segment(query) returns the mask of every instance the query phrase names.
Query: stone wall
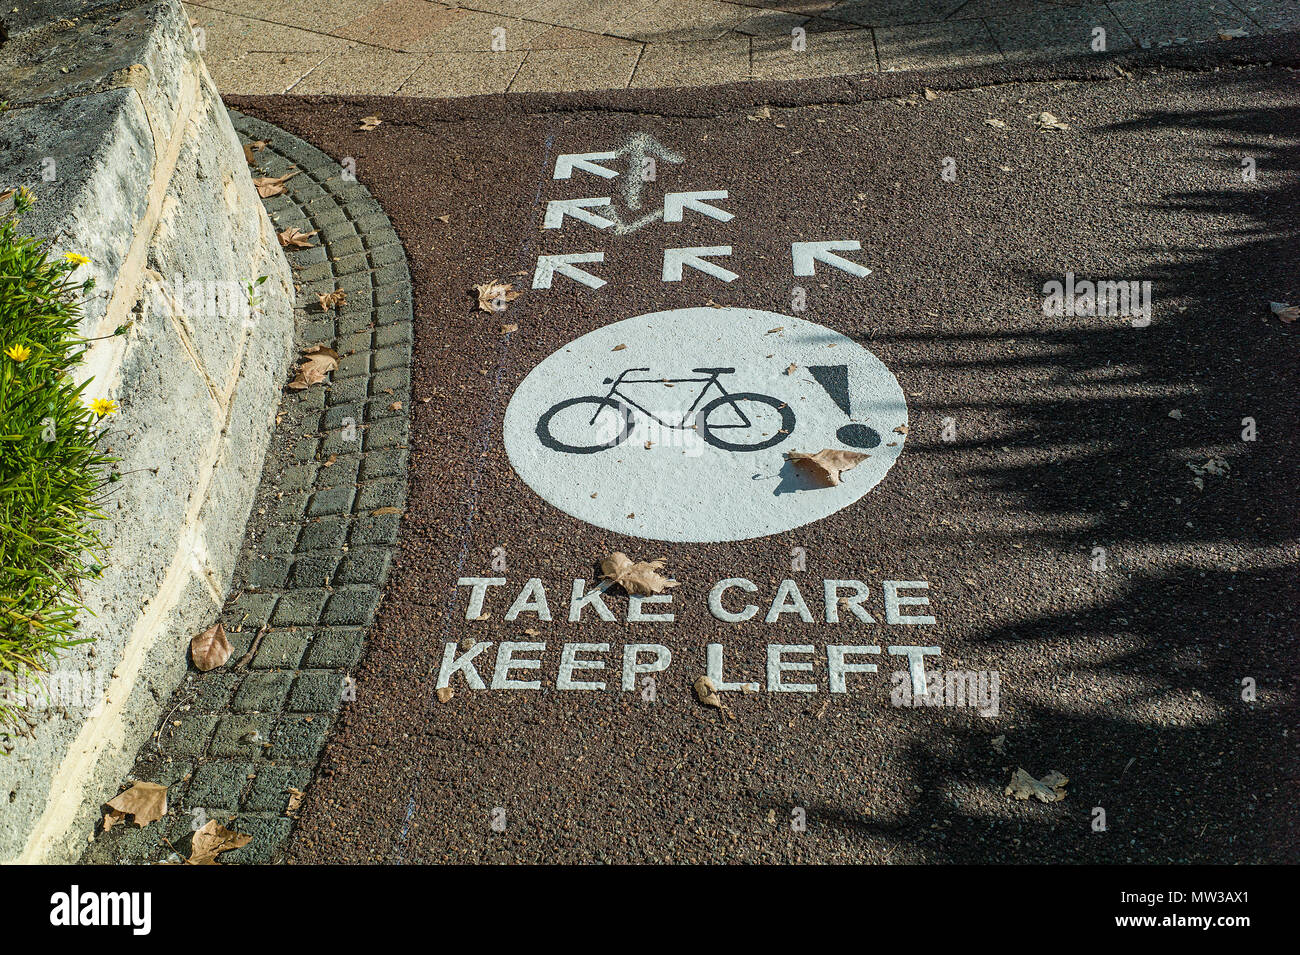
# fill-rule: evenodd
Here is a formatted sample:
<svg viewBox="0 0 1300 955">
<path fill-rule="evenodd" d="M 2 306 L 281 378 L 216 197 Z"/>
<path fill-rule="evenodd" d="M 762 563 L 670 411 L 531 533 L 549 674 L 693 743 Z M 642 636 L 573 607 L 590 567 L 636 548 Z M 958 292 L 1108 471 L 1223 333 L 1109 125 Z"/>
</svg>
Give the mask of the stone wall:
<svg viewBox="0 0 1300 955">
<path fill-rule="evenodd" d="M 251 181 L 241 145 L 199 56 L 188 21 L 177 0 L 96 4 L 81 0 L 49 0 L 44 19 L 25 14 L 0 48 L 0 97 L 10 104 L 0 116 L 0 188 L 25 185 L 38 197 L 22 231 L 51 239 L 54 250 L 86 254 L 98 285 L 86 307 L 83 330 L 95 342 L 79 375 L 93 378 L 86 396 L 114 398 L 121 410 L 106 420 L 106 441 L 124 477 L 108 487 L 102 529 L 107 558 L 103 575 L 82 585 L 88 609 L 81 630 L 95 641 L 72 650 L 57 667 L 100 691 L 73 701 L 57 697 L 30 710 L 31 731 L 0 740 L 0 823 L 0 860 L 59 862 L 80 856 L 103 802 L 112 797 L 184 670 L 189 637 L 214 622 L 226 596 L 288 366 L 292 339 L 292 288 L 289 268 Z"/>
</svg>

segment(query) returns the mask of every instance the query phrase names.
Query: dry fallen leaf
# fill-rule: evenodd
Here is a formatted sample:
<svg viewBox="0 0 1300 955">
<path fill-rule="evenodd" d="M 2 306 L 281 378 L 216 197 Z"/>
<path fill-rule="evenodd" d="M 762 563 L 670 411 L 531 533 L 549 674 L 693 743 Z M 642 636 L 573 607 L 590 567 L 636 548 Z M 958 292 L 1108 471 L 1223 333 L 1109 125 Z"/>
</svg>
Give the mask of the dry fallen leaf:
<svg viewBox="0 0 1300 955">
<path fill-rule="evenodd" d="M 286 812 L 295 812 L 300 806 L 305 793 L 301 790 L 294 787 L 288 787 L 287 791 L 290 797 L 287 805 Z"/>
<path fill-rule="evenodd" d="M 841 482 L 843 473 L 855 467 L 870 456 L 864 453 L 832 449 L 823 449 L 815 453 L 787 452 L 786 457 L 800 467 L 811 472 L 829 486 L 838 486 Z"/>
<path fill-rule="evenodd" d="M 792 362 L 785 371 L 785 375 L 790 375 L 794 373 L 797 369 L 798 365 Z"/>
<path fill-rule="evenodd" d="M 280 177 L 260 177 L 252 180 L 260 198 L 270 198 L 282 194 L 286 191 L 284 183 L 298 174 L 297 169 Z"/>
<path fill-rule="evenodd" d="M 448 703 L 454 696 L 454 691 L 450 686 L 447 686 L 436 689 L 436 696 L 440 703 Z"/>
<path fill-rule="evenodd" d="M 1047 803 L 1065 800 L 1065 787 L 1069 779 L 1057 771 L 1051 771 L 1040 780 L 1036 779 L 1021 768 L 1018 768 L 1005 790 L 1005 795 L 1010 795 L 1021 801 L 1033 797 Z"/>
<path fill-rule="evenodd" d="M 191 847 L 191 854 L 184 864 L 193 865 L 217 865 L 218 853 L 239 848 L 251 842 L 251 835 L 237 833 L 227 829 L 215 820 L 210 820 L 199 830 L 194 835 Z"/>
<path fill-rule="evenodd" d="M 924 91 L 925 100 L 932 101 L 939 99 L 939 94 L 935 91 L 927 87 Z"/>
<path fill-rule="evenodd" d="M 1296 322 L 1300 317 L 1300 305 L 1291 305 L 1287 303 L 1271 302 L 1270 309 L 1273 314 L 1277 315 L 1282 322 L 1288 324 Z"/>
<path fill-rule="evenodd" d="M 371 512 L 372 516 L 380 516 L 394 514 L 401 514 L 402 512 L 400 508 L 393 506 L 386 506 L 374 510 Z"/>
<path fill-rule="evenodd" d="M 611 349 L 611 351 L 619 351 L 624 350 L 627 348 L 626 344 L 618 344 Z"/>
<path fill-rule="evenodd" d="M 330 293 L 318 294 L 318 298 L 322 311 L 328 311 L 338 305 L 342 304 L 346 304 L 347 300 L 345 291 L 341 289 L 337 289 Z"/>
<path fill-rule="evenodd" d="M 1001 129 L 1006 128 L 1007 124 L 1003 120 L 992 118 L 988 118 L 984 122 L 990 126 Z"/>
<path fill-rule="evenodd" d="M 615 552 L 601 562 L 601 569 L 603 578 L 612 580 L 623 587 L 629 594 L 649 595 L 662 593 L 666 588 L 678 586 L 676 581 L 664 577 L 658 572 L 665 564 L 664 560 L 654 560 L 646 562 L 634 562 L 623 552 Z"/>
<path fill-rule="evenodd" d="M 715 685 L 708 676 L 702 675 L 694 683 L 694 690 L 700 703 L 707 706 L 721 708 L 722 702 L 717 692 Z"/>
<path fill-rule="evenodd" d="M 909 433 L 909 426 L 905 425 L 900 425 L 893 429 L 894 433 L 905 435 Z"/>
<path fill-rule="evenodd" d="M 730 709 L 721 699 L 713 682 L 708 676 L 702 675 L 696 679 L 693 686 L 697 699 L 702 705 L 718 709 L 722 713 L 734 720 L 734 715 Z"/>
<path fill-rule="evenodd" d="M 296 227 L 292 227 L 277 234 L 281 247 L 311 248 L 315 245 L 307 240 L 318 233 L 319 231 L 305 232 Z"/>
<path fill-rule="evenodd" d="M 112 823 L 124 821 L 127 815 L 133 816 L 137 825 L 143 827 L 163 817 L 167 811 L 166 798 L 167 786 L 148 782 L 137 782 L 130 788 L 106 803 L 114 812 L 105 815 L 104 826 L 106 831 L 111 828 Z"/>
<path fill-rule="evenodd" d="M 443 223 L 449 223 L 450 219 L 450 214 L 445 214 L 438 216 L 434 217 L 436 221 Z"/>
<path fill-rule="evenodd" d="M 518 331 L 518 325 L 511 323 L 509 324 L 503 324 L 501 327 L 501 333 L 506 334 Z"/>
<path fill-rule="evenodd" d="M 372 130 L 383 122 L 378 116 L 373 115 L 369 115 L 361 118 L 359 130 L 364 131 Z"/>
<path fill-rule="evenodd" d="M 306 360 L 299 366 L 296 378 L 286 387 L 296 390 L 301 390 L 325 380 L 325 376 L 337 368 L 340 356 L 332 348 L 317 345 L 305 350 L 302 354 Z"/>
<path fill-rule="evenodd" d="M 1030 117 L 1037 125 L 1039 129 L 1046 130 L 1064 130 L 1069 128 L 1068 124 L 1060 121 L 1056 116 L 1049 112 L 1044 111 Z"/>
<path fill-rule="evenodd" d="M 234 650 L 226 637 L 223 625 L 219 622 L 191 639 L 190 647 L 191 658 L 196 668 L 205 672 L 224 665 Z"/>
<path fill-rule="evenodd" d="M 478 295 L 478 303 L 479 309 L 490 313 L 497 314 L 505 311 L 509 303 L 524 293 L 522 291 L 514 290 L 512 284 L 498 281 L 475 285 Z"/>
</svg>

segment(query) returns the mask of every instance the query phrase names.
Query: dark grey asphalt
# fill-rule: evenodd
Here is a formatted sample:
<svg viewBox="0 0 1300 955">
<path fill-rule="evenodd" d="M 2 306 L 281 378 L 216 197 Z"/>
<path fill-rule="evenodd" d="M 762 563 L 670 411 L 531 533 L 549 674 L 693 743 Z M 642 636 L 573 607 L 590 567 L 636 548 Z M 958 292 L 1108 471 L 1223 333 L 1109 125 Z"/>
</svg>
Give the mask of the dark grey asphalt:
<svg viewBox="0 0 1300 955">
<path fill-rule="evenodd" d="M 1269 300 L 1300 302 L 1300 118 L 1294 43 L 1236 53 L 1182 52 L 1163 67 L 1088 65 L 1035 73 L 992 71 L 653 94 L 491 98 L 447 104 L 413 100 L 235 99 L 232 104 L 356 162 L 357 174 L 384 206 L 406 246 L 416 285 L 413 463 L 399 558 L 350 703 L 307 797 L 291 857 L 298 862 L 579 861 L 1074 862 L 1295 862 L 1297 331 L 1268 314 Z M 501 416 L 517 384 L 551 352 L 603 324 L 661 309 L 716 303 L 790 312 L 790 240 L 858 237 L 869 278 L 818 271 L 802 316 L 856 339 L 887 363 L 907 394 L 911 425 L 903 455 L 879 486 L 849 508 L 799 530 L 754 541 L 709 545 L 648 542 L 591 527 L 550 506 L 515 475 L 502 448 Z M 856 683 L 849 695 L 803 694 L 728 695 L 734 721 L 693 701 L 707 642 L 718 642 L 757 679 L 766 644 L 915 643 L 941 646 L 943 668 L 1000 673 L 1001 713 L 891 707 L 887 675 Z M 606 149 L 640 131 L 689 156 L 686 166 L 659 165 L 655 190 L 728 189 L 734 221 L 693 220 L 688 242 L 648 229 L 622 237 L 540 228 L 547 200 L 601 194 L 602 182 L 551 180 L 556 154 Z M 889 626 L 722 624 L 707 613 L 706 594 L 719 578 L 752 578 L 765 608 L 781 578 L 795 577 L 812 600 L 826 577 L 870 582 L 877 617 L 881 579 L 928 580 L 936 626 L 902 640 Z M 671 627 L 563 621 L 569 586 L 613 550 L 663 559 L 678 581 Z M 622 643 L 664 642 L 675 654 L 653 703 L 620 691 L 558 693 L 553 687 L 561 643 L 584 641 Z M 445 642 L 545 640 L 541 692 L 468 690 L 440 704 L 434 688 Z M 1114 317 L 1045 317 L 1041 286 L 1066 274 L 1153 282 L 1153 322 L 1142 329 Z M 516 299 L 501 319 L 475 310 L 471 287 L 502 276 L 527 289 L 537 255 L 605 248 L 597 292 L 564 280 Z M 664 245 L 733 245 L 732 286 L 693 272 L 675 286 L 659 280 Z M 461 576 L 489 576 L 496 546 L 508 553 L 509 595 L 496 594 L 489 619 L 467 624 Z M 1070 777 L 1063 803 L 1014 802 L 1002 792 L 1015 768 Z M 507 602 L 529 576 L 545 581 L 557 621 L 502 620 Z M 1199 490 L 1188 463 L 1229 462 Z M 1046 133 L 1027 118 L 1045 110 L 1070 126 Z M 790 547 L 807 548 L 807 571 L 790 573 Z M 1258 181 L 1242 181 L 1241 156 L 1255 157 Z M 957 182 L 941 180 L 944 156 L 956 159 Z M 1107 548 L 1107 570 L 1089 569 L 1096 546 Z M 1240 440 L 1245 417 L 1256 420 L 1258 440 Z M 1104 808 L 1109 831 L 1093 832 L 1094 807 Z M 956 421 L 957 441 L 941 439 L 944 418 Z M 627 597 L 609 599 L 621 622 Z"/>
</svg>

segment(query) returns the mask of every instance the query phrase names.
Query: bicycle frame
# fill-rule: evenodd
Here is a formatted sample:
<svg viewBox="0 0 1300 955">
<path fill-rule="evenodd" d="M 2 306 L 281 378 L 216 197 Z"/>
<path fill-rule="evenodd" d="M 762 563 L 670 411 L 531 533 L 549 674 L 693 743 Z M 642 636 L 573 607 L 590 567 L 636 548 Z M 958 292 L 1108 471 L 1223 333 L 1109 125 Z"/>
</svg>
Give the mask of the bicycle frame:
<svg viewBox="0 0 1300 955">
<path fill-rule="evenodd" d="M 689 420 L 712 386 L 716 386 L 721 395 L 729 394 L 719 380 L 720 374 L 716 373 L 700 378 L 654 379 L 628 379 L 628 375 L 635 372 L 648 372 L 651 368 L 634 368 L 623 371 L 616 379 L 605 379 L 604 383 L 612 385 L 605 399 L 616 397 L 627 405 L 640 411 L 662 426 L 686 431 L 690 426 L 684 423 Z M 703 387 L 684 415 L 681 423 L 676 424 L 663 420 L 655 413 L 629 397 L 619 389 L 622 384 L 705 383 Z M 737 402 L 731 405 L 743 423 L 711 426 L 716 429 L 751 427 L 751 423 Z M 606 405 L 600 405 L 589 423 L 593 427 L 597 418 Z"/>
</svg>

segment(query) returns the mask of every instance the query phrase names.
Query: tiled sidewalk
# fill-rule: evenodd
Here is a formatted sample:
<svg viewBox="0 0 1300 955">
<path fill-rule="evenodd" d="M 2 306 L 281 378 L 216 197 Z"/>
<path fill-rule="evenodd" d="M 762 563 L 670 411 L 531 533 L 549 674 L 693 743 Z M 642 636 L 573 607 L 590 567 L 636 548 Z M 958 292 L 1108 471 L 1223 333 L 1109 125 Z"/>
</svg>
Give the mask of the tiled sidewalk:
<svg viewBox="0 0 1300 955">
<path fill-rule="evenodd" d="M 205 46 L 207 64 L 222 91 L 231 94 L 394 94 L 439 97 L 510 91 L 547 91 L 688 86 L 754 79 L 787 79 L 1087 55 L 1103 40 L 1107 52 L 1194 42 L 1230 42 L 1232 37 L 1300 29 L 1300 3 L 1295 0 L 1113 0 L 1103 3 L 1074 0 L 572 0 L 474 0 L 461 4 L 423 0 L 203 0 L 186 5 Z"/>
</svg>

